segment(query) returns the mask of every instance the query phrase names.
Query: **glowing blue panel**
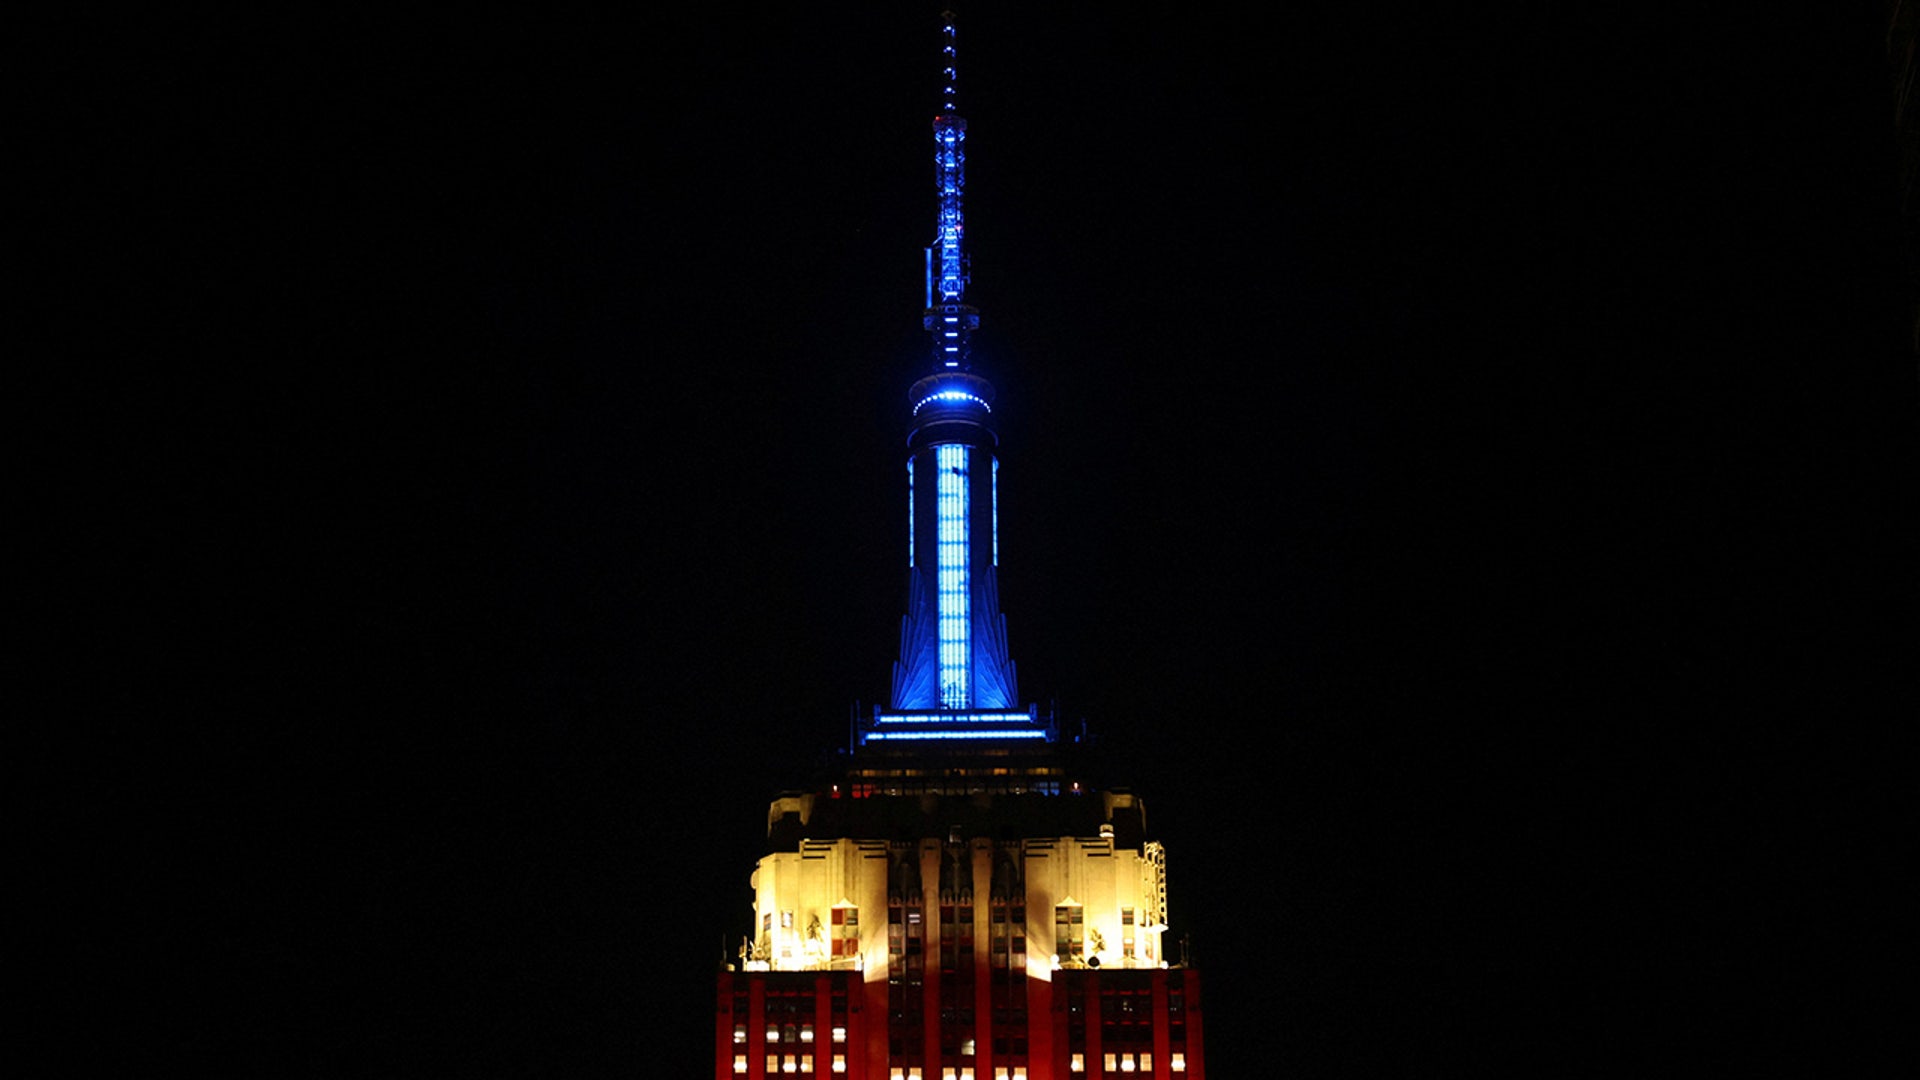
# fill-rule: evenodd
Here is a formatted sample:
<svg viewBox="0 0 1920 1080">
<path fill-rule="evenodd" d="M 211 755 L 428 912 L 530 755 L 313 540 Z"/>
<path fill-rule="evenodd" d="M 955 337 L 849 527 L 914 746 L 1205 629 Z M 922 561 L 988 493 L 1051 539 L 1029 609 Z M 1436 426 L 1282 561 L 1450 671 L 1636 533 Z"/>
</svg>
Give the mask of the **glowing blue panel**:
<svg viewBox="0 0 1920 1080">
<path fill-rule="evenodd" d="M 969 725 L 986 724 L 1037 724 L 1037 718 L 1032 711 L 984 711 L 967 713 L 959 712 L 924 712 L 876 713 L 875 723 L 882 725 L 930 725 L 953 724 Z"/>
<path fill-rule="evenodd" d="M 964 709 L 970 704 L 970 595 L 968 537 L 967 447 L 956 444 L 941 444 L 934 447 L 936 471 L 936 580 L 940 701 L 943 708 Z"/>
<path fill-rule="evenodd" d="M 1026 710 L 990 709 L 976 711 L 912 710 L 884 712 L 876 708 L 872 725 L 861 733 L 861 741 L 968 740 L 1030 740 L 1053 741 L 1055 734 L 1051 724 L 1043 722 L 1036 707 L 1030 705 Z"/>
<path fill-rule="evenodd" d="M 908 529 L 908 555 L 909 569 L 915 565 L 914 533 L 914 461 L 910 458 L 907 463 Z"/>
<path fill-rule="evenodd" d="M 996 568 L 999 564 L 998 525 L 998 489 L 997 485 L 999 466 L 997 458 L 992 461 L 992 562 Z"/>
<path fill-rule="evenodd" d="M 900 730 L 896 732 L 873 732 L 866 737 L 866 742 L 909 742 L 913 740 L 934 740 L 938 738 L 1046 738 L 1046 732 L 1029 728 L 1010 728 L 1010 730 L 974 730 L 970 732 L 957 732 L 953 730 L 928 730 L 922 733 L 911 730 Z"/>
</svg>

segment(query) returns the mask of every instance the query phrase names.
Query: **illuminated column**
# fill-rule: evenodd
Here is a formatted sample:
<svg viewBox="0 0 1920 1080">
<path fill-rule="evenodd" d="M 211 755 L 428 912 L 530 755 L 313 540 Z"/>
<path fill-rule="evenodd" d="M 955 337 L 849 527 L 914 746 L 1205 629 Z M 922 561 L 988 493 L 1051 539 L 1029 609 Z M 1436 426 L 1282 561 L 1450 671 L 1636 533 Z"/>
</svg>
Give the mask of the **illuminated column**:
<svg viewBox="0 0 1920 1080">
<path fill-rule="evenodd" d="M 937 488 L 936 513 L 938 534 L 936 579 L 939 655 L 939 706 L 944 709 L 966 709 L 972 704 L 969 649 L 971 636 L 968 574 L 971 554 L 968 533 L 968 448 L 960 444 L 939 444 L 934 449 Z"/>
<path fill-rule="evenodd" d="M 971 372 L 942 372 L 922 378 L 910 391 L 913 427 L 909 440 L 910 595 L 891 702 L 895 710 L 1001 710 L 1018 708 L 1017 685 L 997 596 L 998 518 L 996 436 L 991 425 L 994 390 L 990 382 Z"/>
<path fill-rule="evenodd" d="M 954 30 L 950 17 L 943 28 L 944 87 L 941 112 L 933 120 L 938 208 L 934 246 L 927 248 L 925 328 L 931 336 L 930 374 L 916 382 L 909 393 L 913 427 L 909 440 L 909 599 L 892 694 L 894 710 L 949 711 L 1017 708 L 1017 690 L 997 598 L 998 520 L 996 437 L 991 424 L 993 385 L 971 371 L 970 336 L 979 324 L 979 312 L 964 301 L 968 279 L 963 208 L 966 122 L 957 112 Z"/>
</svg>

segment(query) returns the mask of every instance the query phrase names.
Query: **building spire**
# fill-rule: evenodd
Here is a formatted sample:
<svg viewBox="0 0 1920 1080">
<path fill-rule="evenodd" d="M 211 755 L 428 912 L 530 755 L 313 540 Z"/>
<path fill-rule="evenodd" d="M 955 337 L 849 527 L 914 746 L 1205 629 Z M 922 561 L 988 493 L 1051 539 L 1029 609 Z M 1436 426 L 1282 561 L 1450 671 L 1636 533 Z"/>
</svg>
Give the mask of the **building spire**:
<svg viewBox="0 0 1920 1080">
<path fill-rule="evenodd" d="M 962 197 L 965 180 L 965 149 L 966 121 L 958 114 L 956 97 L 957 69 L 955 17 L 951 11 L 943 13 L 942 107 L 933 124 L 936 147 L 936 185 L 939 197 L 935 246 L 927 250 L 927 299 L 923 325 L 932 334 L 934 370 L 966 370 L 969 366 L 970 335 L 979 325 L 978 311 L 964 302 L 968 263 L 962 248 L 964 229 Z"/>
<path fill-rule="evenodd" d="M 969 338 L 980 322 L 977 310 L 964 302 L 968 266 L 962 249 L 965 121 L 957 114 L 954 17 L 949 11 L 943 21 L 943 70 L 941 110 L 934 118 L 938 212 L 935 245 L 926 249 L 927 299 L 923 324 L 932 336 L 931 370 L 914 383 L 908 395 L 912 424 L 908 438 L 909 600 L 888 714 L 877 710 L 873 726 L 860 734 L 861 742 L 968 738 L 1052 740 L 1052 731 L 1033 705 L 1021 710 L 997 591 L 998 541 L 997 437 L 993 425 L 994 387 L 970 367 Z"/>
<path fill-rule="evenodd" d="M 952 114 L 956 112 L 955 95 L 956 74 L 955 17 L 953 11 L 945 11 L 942 16 L 943 20 L 943 113 Z"/>
</svg>

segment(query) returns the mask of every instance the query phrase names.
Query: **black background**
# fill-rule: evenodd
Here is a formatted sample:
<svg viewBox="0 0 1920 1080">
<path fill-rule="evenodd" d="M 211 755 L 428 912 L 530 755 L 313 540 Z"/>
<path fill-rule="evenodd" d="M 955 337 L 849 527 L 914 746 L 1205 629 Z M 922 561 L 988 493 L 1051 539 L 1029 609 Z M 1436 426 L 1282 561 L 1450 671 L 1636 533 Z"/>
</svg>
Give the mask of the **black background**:
<svg viewBox="0 0 1920 1080">
<path fill-rule="evenodd" d="M 1914 390 L 1884 23 L 1715 24 L 1591 4 L 1553 18 L 1334 9 L 1125 13 L 1111 5 L 980 5 L 961 14 L 961 110 L 971 122 L 967 221 L 982 365 L 1001 391 L 1003 600 L 1024 693 L 1088 723 L 1130 768 L 1170 855 L 1172 923 L 1204 970 L 1215 1075 L 1614 1075 L 1753 1056 L 1861 1064 L 1886 1013 L 1863 988 L 1881 953 L 1860 948 L 1896 858 L 1873 827 L 1904 809 L 1882 772 L 1912 711 Z M 938 8 L 891 4 L 586 19 L 495 15 L 76 21 L 29 35 L 51 70 L 19 97 L 48 186 L 24 263 L 49 292 L 19 396 L 33 414 L 26 533 L 56 554 L 28 620 L 62 657 L 51 707 L 24 718 L 76 768 L 34 804 L 47 881 L 74 882 L 42 1001 L 91 1020 L 67 1050 L 262 1076 L 700 1076 L 709 1055 L 711 973 L 745 928 L 765 799 L 844 738 L 850 708 L 885 695 L 903 601 L 902 396 L 921 364 L 921 248 L 932 240 Z M 1850 1019 L 1847 1039 L 1815 1040 L 1813 1015 Z"/>
</svg>

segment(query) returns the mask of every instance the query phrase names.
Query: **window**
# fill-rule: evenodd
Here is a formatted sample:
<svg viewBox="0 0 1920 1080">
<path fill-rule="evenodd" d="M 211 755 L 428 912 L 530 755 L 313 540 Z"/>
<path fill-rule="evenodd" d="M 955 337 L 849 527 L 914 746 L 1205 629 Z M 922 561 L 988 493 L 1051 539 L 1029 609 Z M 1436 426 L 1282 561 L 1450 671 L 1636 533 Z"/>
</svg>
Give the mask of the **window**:
<svg viewBox="0 0 1920 1080">
<path fill-rule="evenodd" d="M 1055 951 L 1063 963 L 1079 960 L 1084 952 L 1084 909 L 1078 905 L 1060 905 L 1056 907 L 1055 932 Z"/>
<path fill-rule="evenodd" d="M 994 970 L 1025 970 L 1025 944 L 1024 932 L 1025 914 L 1023 905 L 1011 907 L 996 901 L 990 908 L 989 941 L 989 963 Z"/>
<path fill-rule="evenodd" d="M 836 907 L 831 910 L 831 956 L 836 959 L 855 957 L 859 951 L 859 916 L 857 907 Z"/>
<path fill-rule="evenodd" d="M 970 905 L 942 904 L 939 910 L 940 923 L 939 932 L 941 968 L 964 982 L 971 975 L 972 969 L 974 908 Z"/>
</svg>

